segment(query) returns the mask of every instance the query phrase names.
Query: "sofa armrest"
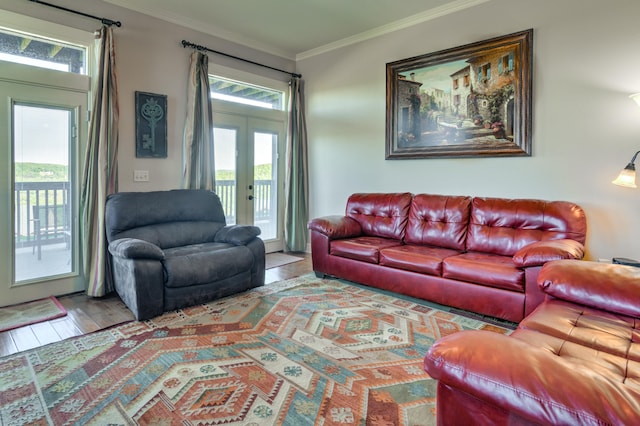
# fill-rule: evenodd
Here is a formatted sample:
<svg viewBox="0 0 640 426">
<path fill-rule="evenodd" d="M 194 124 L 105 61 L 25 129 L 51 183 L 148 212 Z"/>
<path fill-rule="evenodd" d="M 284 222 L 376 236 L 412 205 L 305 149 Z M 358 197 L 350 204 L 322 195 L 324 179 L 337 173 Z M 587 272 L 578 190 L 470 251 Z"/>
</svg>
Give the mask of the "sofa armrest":
<svg viewBox="0 0 640 426">
<path fill-rule="evenodd" d="M 537 424 L 579 424 L 583 425 L 620 424 L 637 424 L 640 407 L 640 394 L 622 383 L 617 383 L 577 364 L 573 365 L 543 348 L 533 346 L 516 338 L 487 331 L 463 331 L 438 340 L 428 352 L 424 360 L 424 367 L 431 377 L 451 387 L 474 397 L 488 404 L 518 415 Z"/>
<path fill-rule="evenodd" d="M 528 245 L 519 250 L 514 254 L 513 259 L 514 264 L 518 267 L 524 267 L 541 266 L 547 262 L 554 260 L 569 259 L 582 259 L 584 256 L 584 245 L 577 241 L 569 239 L 560 239 L 558 240 L 547 240 L 535 242 Z"/>
<path fill-rule="evenodd" d="M 108 247 L 109 251 L 113 256 L 130 259 L 147 259 L 164 260 L 164 253 L 161 248 L 154 244 L 143 240 L 132 238 L 123 238 L 111 242 Z"/>
<path fill-rule="evenodd" d="M 627 316 L 640 317 L 640 268 L 628 266 L 587 261 L 579 261 L 562 260 L 548 263 L 543 266 L 538 277 L 538 284 L 547 295 L 575 303 Z"/>
<path fill-rule="evenodd" d="M 237 245 L 245 245 L 257 237 L 261 233 L 261 229 L 259 227 L 248 225 L 232 225 L 228 226 L 225 226 L 218 231 L 215 236 L 214 241 L 217 242 L 227 243 Z"/>
<path fill-rule="evenodd" d="M 362 233 L 362 229 L 359 222 L 349 217 L 343 216 L 328 216 L 319 218 L 311 220 L 308 224 L 308 229 L 315 231 L 327 236 L 330 240 L 360 236 Z"/>
</svg>

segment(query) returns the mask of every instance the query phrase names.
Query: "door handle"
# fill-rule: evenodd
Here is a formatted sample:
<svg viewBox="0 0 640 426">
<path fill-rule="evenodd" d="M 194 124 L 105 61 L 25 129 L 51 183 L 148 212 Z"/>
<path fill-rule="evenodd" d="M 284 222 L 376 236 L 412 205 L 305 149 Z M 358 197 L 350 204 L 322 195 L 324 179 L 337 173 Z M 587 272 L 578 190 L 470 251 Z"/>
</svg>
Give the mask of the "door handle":
<svg viewBox="0 0 640 426">
<path fill-rule="evenodd" d="M 249 200 L 253 200 L 254 199 L 253 195 L 250 195 L 246 198 Z"/>
</svg>

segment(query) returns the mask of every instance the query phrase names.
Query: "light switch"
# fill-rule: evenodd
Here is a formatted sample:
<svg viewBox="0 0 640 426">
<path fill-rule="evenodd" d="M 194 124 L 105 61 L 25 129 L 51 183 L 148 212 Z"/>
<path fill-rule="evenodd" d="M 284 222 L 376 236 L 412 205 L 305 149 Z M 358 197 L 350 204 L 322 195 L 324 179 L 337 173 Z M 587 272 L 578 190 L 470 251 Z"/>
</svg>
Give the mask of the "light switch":
<svg viewBox="0 0 640 426">
<path fill-rule="evenodd" d="M 133 180 L 136 182 L 145 182 L 149 181 L 149 171 L 147 170 L 134 170 L 134 175 Z"/>
</svg>

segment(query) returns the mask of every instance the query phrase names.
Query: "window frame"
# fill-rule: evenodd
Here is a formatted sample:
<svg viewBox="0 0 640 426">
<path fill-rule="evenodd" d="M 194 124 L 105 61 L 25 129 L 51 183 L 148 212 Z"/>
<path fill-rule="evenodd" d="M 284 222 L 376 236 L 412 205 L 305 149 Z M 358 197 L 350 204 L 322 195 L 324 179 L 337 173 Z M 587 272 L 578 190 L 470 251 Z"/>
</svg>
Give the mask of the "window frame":
<svg viewBox="0 0 640 426">
<path fill-rule="evenodd" d="M 208 72 L 209 76 L 214 76 L 224 78 L 235 81 L 265 88 L 271 90 L 283 92 L 283 109 L 281 110 L 264 108 L 247 105 L 249 108 L 253 108 L 257 110 L 261 110 L 281 112 L 286 115 L 288 108 L 288 82 L 274 79 L 228 67 L 217 64 L 212 64 L 210 61 Z M 215 100 L 214 105 L 218 103 L 223 104 L 232 104 L 243 105 L 243 104 L 211 98 L 213 100 Z"/>
<path fill-rule="evenodd" d="M 94 44 L 95 38 L 94 33 L 42 20 L 0 9 L 0 29 L 23 33 L 38 38 L 46 38 L 63 43 L 75 45 L 81 47 L 86 47 L 86 74 L 77 74 L 89 77 L 93 77 L 94 67 L 94 53 L 92 48 Z M 9 63 L 6 61 L 0 61 L 3 63 Z"/>
<path fill-rule="evenodd" d="M 66 106 L 66 94 L 75 100 L 71 103 L 78 106 L 76 113 L 76 128 L 74 151 L 69 160 L 69 179 L 75 187 L 71 202 L 74 207 L 73 216 L 78 217 L 80 190 L 80 175 L 84 158 L 82 154 L 86 148 L 88 131 L 87 112 L 91 103 L 91 83 L 95 72 L 93 48 L 95 39 L 93 31 L 85 31 L 6 11 L 0 9 L 0 27 L 9 31 L 31 35 L 37 38 L 45 38 L 86 49 L 86 74 L 79 74 L 8 61 L 1 61 L 0 82 L 6 85 L 24 86 L 30 90 L 11 93 L 9 97 L 17 103 L 31 103 L 55 106 Z M 80 262 L 81 240 L 77 231 L 79 229 L 77 219 L 74 218 L 75 235 L 73 239 L 78 249 L 72 261 L 78 266 L 69 274 L 57 275 L 34 281 L 14 282 L 13 267 L 1 268 L 13 276 L 0 276 L 0 296 L 11 303 L 19 303 L 41 296 L 42 292 L 50 294 L 62 294 L 82 289 L 84 279 Z M 3 166 L 13 169 L 15 160 L 13 156 L 14 149 L 9 139 L 2 139 L 4 155 L 0 157 Z M 15 224 L 13 194 L 5 194 L 6 199 L 2 221 L 8 218 Z M 15 185 L 12 174 L 6 173 L 0 179 L 0 186 L 5 189 Z M 11 241 L 13 237 L 7 231 L 2 231 L 1 240 Z M 57 91 L 62 95 L 51 98 L 51 94 Z M 13 256 L 4 256 L 10 264 Z M 14 244 L 10 247 L 2 250 L 13 250 Z M 32 95 L 35 89 L 39 95 Z"/>
</svg>

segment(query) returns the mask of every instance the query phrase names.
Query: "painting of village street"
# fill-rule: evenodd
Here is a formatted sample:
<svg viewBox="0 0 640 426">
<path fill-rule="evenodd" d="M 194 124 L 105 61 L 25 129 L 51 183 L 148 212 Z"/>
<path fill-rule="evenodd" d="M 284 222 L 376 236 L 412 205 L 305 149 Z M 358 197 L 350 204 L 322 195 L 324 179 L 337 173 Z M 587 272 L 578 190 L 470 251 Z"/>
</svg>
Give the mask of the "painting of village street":
<svg viewBox="0 0 640 426">
<path fill-rule="evenodd" d="M 387 148 L 387 157 L 410 158 L 437 156 L 514 155 L 530 155 L 530 141 L 520 140 L 528 135 L 523 126 L 530 125 L 523 113 L 528 111 L 528 106 L 523 104 L 529 89 L 528 81 L 522 81 L 523 71 L 522 55 L 521 46 L 508 44 L 489 49 L 481 49 L 476 52 L 465 51 L 462 57 L 423 66 L 414 58 L 412 66 L 400 67 L 387 75 L 393 78 L 393 94 L 387 99 L 393 102 L 392 109 L 394 113 L 391 131 L 388 124 L 388 137 L 392 138 Z"/>
</svg>

